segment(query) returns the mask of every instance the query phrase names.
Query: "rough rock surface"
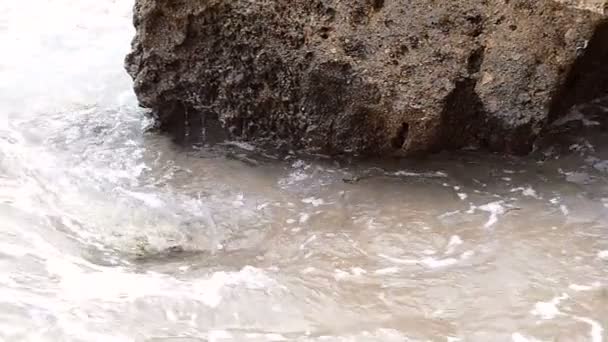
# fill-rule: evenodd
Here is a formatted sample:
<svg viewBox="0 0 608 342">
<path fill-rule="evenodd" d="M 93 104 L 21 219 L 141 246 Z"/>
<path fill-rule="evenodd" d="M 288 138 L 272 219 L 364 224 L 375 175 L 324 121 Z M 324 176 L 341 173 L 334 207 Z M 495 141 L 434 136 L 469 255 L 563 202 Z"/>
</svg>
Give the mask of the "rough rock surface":
<svg viewBox="0 0 608 342">
<path fill-rule="evenodd" d="M 136 0 L 134 22 L 137 32 L 126 66 L 141 104 L 154 112 L 163 128 L 188 143 L 232 139 L 275 144 L 324 153 L 402 154 L 409 155 L 447 149 L 478 147 L 511 153 L 527 153 L 544 125 L 581 100 L 577 92 L 586 97 L 607 91 L 608 26 L 599 0 L 462 0 L 456 1 L 408 0 Z M 597 66 L 604 74 L 598 77 Z"/>
<path fill-rule="evenodd" d="M 594 11 L 601 14 L 605 14 L 608 10 L 608 0 L 556 0 L 569 6 L 574 7 L 581 9 L 587 10 Z"/>
</svg>

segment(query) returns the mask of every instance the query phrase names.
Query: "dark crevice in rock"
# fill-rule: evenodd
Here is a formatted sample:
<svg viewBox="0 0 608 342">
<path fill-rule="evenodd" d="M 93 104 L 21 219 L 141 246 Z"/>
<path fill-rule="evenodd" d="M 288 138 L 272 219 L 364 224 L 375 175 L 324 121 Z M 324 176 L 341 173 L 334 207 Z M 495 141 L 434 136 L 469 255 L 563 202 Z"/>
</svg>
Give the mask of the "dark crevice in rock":
<svg viewBox="0 0 608 342">
<path fill-rule="evenodd" d="M 484 47 L 475 50 L 469 57 L 467 61 L 467 70 L 469 74 L 469 75 L 473 75 L 479 72 L 480 69 L 483 62 L 484 56 Z"/>
<path fill-rule="evenodd" d="M 204 138 L 203 130 L 204 124 L 204 118 L 202 114 L 198 111 L 190 110 L 186 106 L 186 122 L 187 126 L 186 135 L 186 142 L 189 144 L 195 144 L 203 142 Z"/>
<path fill-rule="evenodd" d="M 384 7 L 385 1 L 386 0 L 371 0 L 372 5 L 372 9 L 373 7 L 374 11 L 378 11 L 382 9 Z"/>
<path fill-rule="evenodd" d="M 560 89 L 555 93 L 551 104 L 548 121 L 535 145 L 537 151 L 544 152 L 551 151 L 559 153 L 568 153 L 572 145 L 580 142 L 583 137 L 591 137 L 608 127 L 608 19 L 598 26 L 589 42 L 583 43 L 579 46 L 579 56 L 569 70 L 566 78 Z"/>
<path fill-rule="evenodd" d="M 321 33 L 319 34 L 322 39 L 328 39 L 329 37 L 330 31 L 331 33 L 331 28 L 327 27 L 321 27 L 319 31 Z"/>
<path fill-rule="evenodd" d="M 202 119 L 203 117 L 201 131 L 203 135 L 203 139 L 205 143 L 210 144 L 217 144 L 225 142 L 229 138 L 228 134 L 226 130 L 219 119 L 217 114 L 211 112 L 201 115 Z"/>
<path fill-rule="evenodd" d="M 581 55 L 572 66 L 564 83 L 554 96 L 551 104 L 549 116 L 549 121 L 552 122 L 558 119 L 568 112 L 573 106 L 587 103 L 595 99 L 608 95 L 608 19 L 598 26 L 590 41 L 586 44 L 586 48 L 580 45 Z"/>
<path fill-rule="evenodd" d="M 223 142 L 227 139 L 226 131 L 221 124 L 216 114 L 210 112 L 206 113 L 196 110 L 181 102 L 170 102 L 155 111 L 157 117 L 160 124 L 159 129 L 167 133 L 174 141 L 177 145 L 190 146 L 198 144 L 215 144 Z"/>
<path fill-rule="evenodd" d="M 446 99 L 441 117 L 442 121 L 443 134 L 441 136 L 441 142 L 442 148 L 460 148 L 471 144 L 487 146 L 483 137 L 479 137 L 484 127 L 484 116 L 485 111 L 483 103 L 476 91 L 477 79 L 473 76 L 478 73 L 484 60 L 485 48 L 482 47 L 473 51 L 469 57 L 467 63 L 467 71 L 470 76 L 457 81 L 455 87 Z"/>
<path fill-rule="evenodd" d="M 483 16 L 479 13 L 469 13 L 465 18 L 468 24 L 467 33 L 470 36 L 475 38 L 480 36 L 484 32 L 485 28 L 485 20 Z"/>
<path fill-rule="evenodd" d="M 504 152 L 511 155 L 523 156 L 528 154 L 532 151 L 534 142 L 536 138 L 536 134 L 534 132 L 534 124 L 532 123 L 518 126 L 514 128 L 504 128 L 500 122 L 496 122 L 496 120 L 490 120 L 486 124 L 486 131 L 484 131 L 484 138 L 481 143 L 481 147 L 485 148 L 493 152 Z"/>
<path fill-rule="evenodd" d="M 402 149 L 406 143 L 409 131 L 409 124 L 404 122 L 401 126 L 395 137 L 391 140 L 391 144 L 393 148 L 398 149 Z"/>
<path fill-rule="evenodd" d="M 452 149 L 464 147 L 470 144 L 478 144 L 487 145 L 482 141 L 477 141 L 479 133 L 485 128 L 483 119 L 485 110 L 482 102 L 475 90 L 476 80 L 468 78 L 457 81 L 454 89 L 449 95 L 446 100 L 442 114 L 442 122 L 441 126 L 443 130 L 441 141 L 442 148 L 447 148 Z"/>
<path fill-rule="evenodd" d="M 170 102 L 165 104 L 160 108 L 155 111 L 155 113 L 158 117 L 161 124 L 159 128 L 163 131 L 168 133 L 174 140 L 177 144 L 183 144 L 187 135 L 187 120 L 186 107 L 180 102 Z"/>
</svg>

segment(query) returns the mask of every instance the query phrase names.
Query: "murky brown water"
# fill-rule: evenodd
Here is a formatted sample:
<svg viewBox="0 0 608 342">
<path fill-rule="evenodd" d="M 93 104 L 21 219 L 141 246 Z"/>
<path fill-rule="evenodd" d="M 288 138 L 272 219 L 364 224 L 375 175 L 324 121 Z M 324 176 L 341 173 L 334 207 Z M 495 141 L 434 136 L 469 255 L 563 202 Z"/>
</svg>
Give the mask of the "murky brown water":
<svg viewBox="0 0 608 342">
<path fill-rule="evenodd" d="M 571 153 L 519 159 L 466 153 L 440 155 L 423 161 L 345 162 L 292 155 L 275 161 L 244 145 L 194 151 L 179 150 L 166 139 L 145 131 L 149 124 L 135 102 L 121 64 L 131 35 L 129 1 L 30 0 L 0 4 L 0 44 L 13 48 L 0 56 L 0 315 L 0 341 L 135 341 L 139 342 L 256 341 L 605 341 L 608 325 L 608 139 L 601 134 L 571 146 Z"/>
</svg>

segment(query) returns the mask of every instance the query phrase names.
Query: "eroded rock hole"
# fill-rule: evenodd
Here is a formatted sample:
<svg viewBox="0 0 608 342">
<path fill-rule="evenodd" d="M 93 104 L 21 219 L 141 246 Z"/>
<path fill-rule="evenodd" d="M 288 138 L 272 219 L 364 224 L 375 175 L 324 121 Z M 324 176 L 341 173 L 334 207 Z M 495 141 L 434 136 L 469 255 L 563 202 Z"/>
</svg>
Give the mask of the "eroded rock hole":
<svg viewBox="0 0 608 342">
<path fill-rule="evenodd" d="M 392 147 L 396 149 L 402 149 L 406 143 L 409 132 L 409 124 L 404 122 L 402 124 L 394 138 L 391 141 Z"/>
<path fill-rule="evenodd" d="M 468 16 L 467 15 L 466 19 L 470 26 L 469 31 L 469 35 L 473 37 L 477 37 L 481 35 L 483 33 L 484 29 L 484 19 L 482 15 L 480 14 L 472 14 Z"/>
<path fill-rule="evenodd" d="M 570 69 L 564 83 L 561 87 L 554 95 L 549 114 L 549 121 L 552 122 L 567 114 L 571 108 L 578 105 L 590 103 L 591 101 L 608 96 L 608 20 L 604 20 L 597 28 L 589 42 L 581 42 L 577 48 L 579 51 L 580 55 Z"/>
<path fill-rule="evenodd" d="M 328 27 L 323 27 L 318 31 L 320 32 L 319 34 L 322 39 L 328 39 L 331 29 Z"/>
<path fill-rule="evenodd" d="M 156 110 L 155 113 L 159 120 L 161 130 L 168 133 L 176 143 L 180 144 L 184 142 L 187 134 L 187 111 L 185 106 L 180 102 L 170 102 L 165 104 Z"/>
<path fill-rule="evenodd" d="M 475 90 L 477 82 L 476 74 L 480 71 L 485 55 L 485 48 L 481 47 L 472 53 L 468 58 L 467 69 L 469 77 L 457 81 L 453 90 L 446 99 L 441 116 L 443 131 L 440 144 L 440 148 L 444 147 L 459 148 L 469 145 L 488 147 L 489 144 L 483 136 L 489 133 L 484 131 L 490 128 L 484 126 L 485 109 L 481 100 Z"/>
<path fill-rule="evenodd" d="M 454 89 L 447 98 L 442 113 L 442 127 L 445 129 L 442 135 L 441 144 L 453 148 L 460 148 L 470 144 L 480 144 L 477 138 L 483 128 L 484 106 L 475 90 L 476 82 L 474 79 L 464 79 L 457 82 Z M 481 145 L 486 145 L 482 142 Z"/>
<path fill-rule="evenodd" d="M 372 9 L 373 7 L 374 11 L 378 11 L 382 9 L 384 7 L 385 1 L 383 0 L 371 0 L 372 5 Z"/>
<path fill-rule="evenodd" d="M 327 8 L 325 12 L 325 15 L 329 21 L 333 21 L 335 19 L 336 15 L 336 10 L 332 8 Z"/>
<path fill-rule="evenodd" d="M 482 63 L 483 63 L 484 55 L 485 51 L 483 47 L 474 51 L 469 57 L 467 63 L 467 70 L 470 75 L 476 74 L 480 71 Z"/>
<path fill-rule="evenodd" d="M 179 145 L 188 146 L 203 144 L 215 144 L 223 142 L 227 139 L 226 131 L 223 127 L 217 115 L 210 112 L 206 113 L 196 110 L 181 102 L 170 102 L 155 111 L 160 124 L 160 129 L 170 135 L 175 143 Z"/>
</svg>

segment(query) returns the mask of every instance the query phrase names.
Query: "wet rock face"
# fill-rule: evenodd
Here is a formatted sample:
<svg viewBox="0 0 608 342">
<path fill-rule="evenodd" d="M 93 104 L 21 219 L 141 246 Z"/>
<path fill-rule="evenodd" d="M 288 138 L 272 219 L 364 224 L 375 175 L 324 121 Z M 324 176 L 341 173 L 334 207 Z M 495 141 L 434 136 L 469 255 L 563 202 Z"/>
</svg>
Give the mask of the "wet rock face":
<svg viewBox="0 0 608 342">
<path fill-rule="evenodd" d="M 566 80 L 573 84 L 572 66 L 583 58 L 592 38 L 605 19 L 601 12 L 578 9 L 582 0 L 573 5 L 547 0 L 472 0 L 450 1 L 414 0 L 137 0 L 134 13 L 137 32 L 126 66 L 141 104 L 156 113 L 162 127 L 186 143 L 213 142 L 229 139 L 284 146 L 324 153 L 402 154 L 408 155 L 473 146 L 512 153 L 527 153 L 536 136 L 551 116 L 559 116 L 563 106 L 576 104 L 576 98 L 558 104 L 554 98 L 563 93 Z M 598 63 L 606 49 L 596 48 L 598 56 L 587 57 Z M 608 47 L 608 36 L 595 34 L 602 41 L 593 43 Z"/>
</svg>

